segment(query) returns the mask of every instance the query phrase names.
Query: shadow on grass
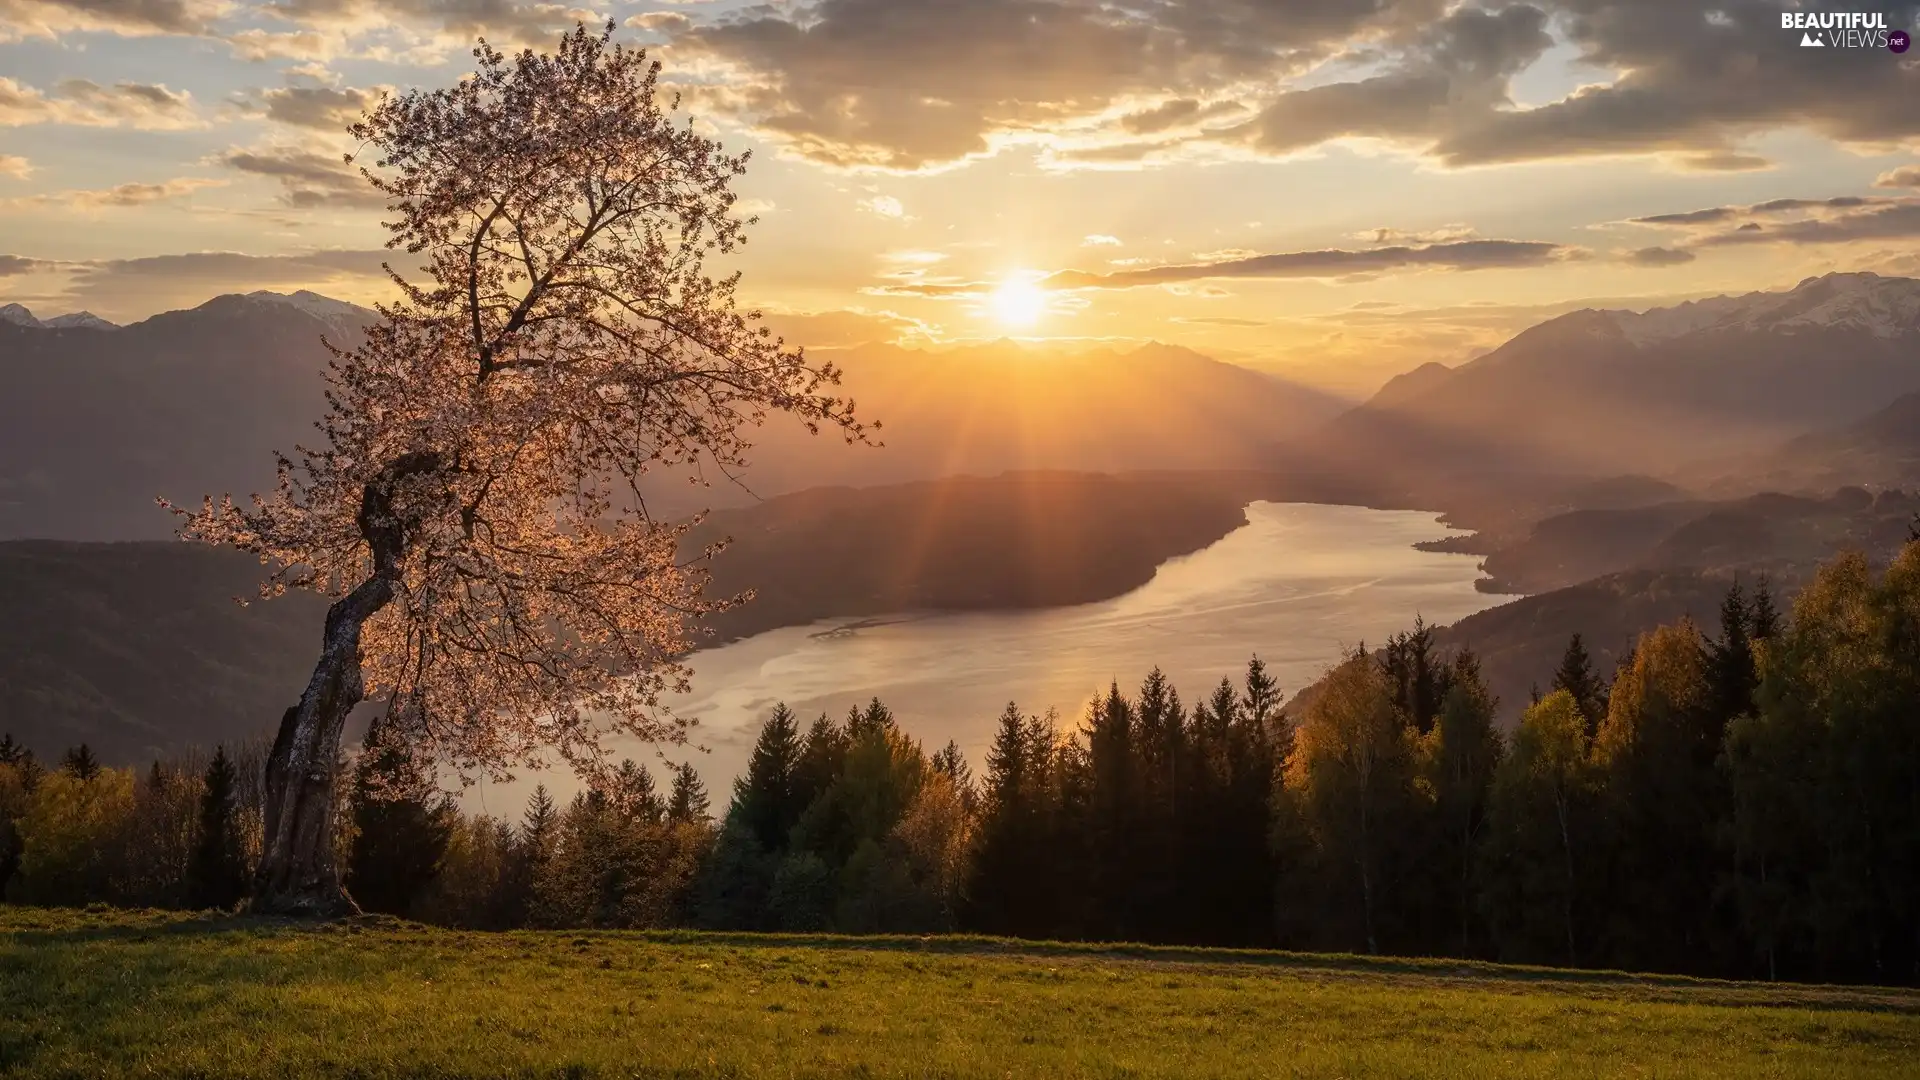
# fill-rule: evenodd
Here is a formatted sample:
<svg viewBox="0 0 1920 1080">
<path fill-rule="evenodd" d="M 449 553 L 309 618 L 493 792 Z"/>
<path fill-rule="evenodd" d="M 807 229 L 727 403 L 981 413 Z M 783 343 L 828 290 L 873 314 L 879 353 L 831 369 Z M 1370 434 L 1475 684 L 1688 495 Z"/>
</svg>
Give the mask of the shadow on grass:
<svg viewBox="0 0 1920 1080">
<path fill-rule="evenodd" d="M 381 943 L 434 945 L 461 934 L 547 942 L 563 953 L 562 944 L 588 940 L 615 946 L 659 946 L 972 957 L 1085 964 L 1114 963 L 1166 966 L 1219 975 L 1268 972 L 1305 978 L 1376 981 L 1505 993 L 1556 993 L 1579 997 L 1628 999 L 1730 1007 L 1920 1014 L 1920 990 L 1849 985 L 1741 982 L 1684 976 L 1508 965 L 1481 961 L 1118 943 L 1040 941 L 968 935 L 846 935 L 677 930 L 521 930 L 502 932 L 446 930 L 379 914 L 324 921 L 206 912 L 16 909 L 0 918 L 0 942 L 33 951 L 94 943 L 139 943 L 228 935 L 254 940 L 296 935 L 349 940 L 359 947 Z"/>
</svg>

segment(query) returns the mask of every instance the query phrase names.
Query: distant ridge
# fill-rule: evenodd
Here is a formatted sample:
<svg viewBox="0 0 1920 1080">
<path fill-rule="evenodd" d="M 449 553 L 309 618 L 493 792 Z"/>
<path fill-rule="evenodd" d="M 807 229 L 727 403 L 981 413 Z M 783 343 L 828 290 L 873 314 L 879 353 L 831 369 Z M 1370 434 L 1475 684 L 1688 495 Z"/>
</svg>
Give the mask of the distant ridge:
<svg viewBox="0 0 1920 1080">
<path fill-rule="evenodd" d="M 1693 462 L 1757 453 L 1800 435 L 1849 423 L 1920 386 L 1920 280 L 1853 272 L 1809 278 L 1788 290 L 1721 297 L 1643 311 L 1581 309 L 1533 326 L 1482 357 L 1448 368 L 1429 365 L 1396 379 L 1368 402 L 1336 421 L 1310 448 L 1328 460 L 1355 462 L 1375 472 L 1403 475 L 1535 472 L 1594 477 L 1627 473 L 1667 476 Z"/>
<path fill-rule="evenodd" d="M 25 306 L 15 303 L 0 306 L 0 320 L 15 325 L 36 328 L 54 329 L 77 328 L 108 330 L 118 329 L 117 325 L 86 310 L 57 316 L 43 320 L 38 318 Z"/>
</svg>

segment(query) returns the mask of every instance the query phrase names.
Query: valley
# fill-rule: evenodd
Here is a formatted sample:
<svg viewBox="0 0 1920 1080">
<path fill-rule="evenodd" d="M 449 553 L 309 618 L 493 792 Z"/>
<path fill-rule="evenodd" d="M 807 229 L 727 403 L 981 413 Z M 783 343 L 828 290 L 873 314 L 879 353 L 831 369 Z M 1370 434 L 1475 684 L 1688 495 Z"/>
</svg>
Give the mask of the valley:
<svg viewBox="0 0 1920 1080">
<path fill-rule="evenodd" d="M 1639 631 L 1686 614 L 1704 620 L 1727 583 L 1765 576 L 1789 598 L 1814 564 L 1852 547 L 1884 557 L 1902 542 L 1920 502 L 1905 388 L 1920 387 L 1920 282 L 1839 274 L 1793 288 L 1639 314 L 1604 310 L 1560 317 L 1457 369 L 1429 363 L 1356 407 L 1177 347 L 1053 349 L 1010 341 L 930 353 L 875 345 L 829 351 L 861 409 L 883 422 L 870 445 L 851 445 L 777 424 L 763 430 L 755 465 L 738 479 L 662 474 L 646 494 L 656 515 L 718 507 L 685 541 L 683 558 L 727 537 L 708 596 L 755 598 L 710 620 L 707 650 L 783 628 L 914 613 L 1072 609 L 1133 594 L 1169 564 L 1243 528 L 1253 503 L 1310 503 L 1438 512 L 1455 532 L 1407 538 L 1426 551 L 1471 555 L 1491 610 L 1442 629 L 1440 641 L 1482 652 L 1506 717 L 1515 716 L 1557 640 L 1582 631 L 1607 660 Z M 0 590 L 34 619 L 3 654 L 13 694 L 0 725 L 48 752 L 85 740 L 118 761 L 263 731 L 302 685 L 322 605 L 300 595 L 240 610 L 252 564 L 214 551 L 102 541 L 161 541 L 172 527 L 153 495 L 249 490 L 270 480 L 268 450 L 297 446 L 319 400 L 320 336 L 351 344 L 371 312 L 314 295 L 252 293 L 123 327 L 1 319 L 0 535 L 53 538 L 0 544 Z M 1770 376 L 1728 378 L 1719 366 L 1744 355 Z M 1352 620 L 1302 653 L 1367 636 Z M 1853 360 L 1837 371 L 1819 360 L 1844 342 Z M 1453 623 L 1416 603 L 1397 616 Z M 1276 647 L 1250 638 L 1229 647 L 1236 655 Z M 200 688 L 155 696 L 154 682 Z"/>
</svg>

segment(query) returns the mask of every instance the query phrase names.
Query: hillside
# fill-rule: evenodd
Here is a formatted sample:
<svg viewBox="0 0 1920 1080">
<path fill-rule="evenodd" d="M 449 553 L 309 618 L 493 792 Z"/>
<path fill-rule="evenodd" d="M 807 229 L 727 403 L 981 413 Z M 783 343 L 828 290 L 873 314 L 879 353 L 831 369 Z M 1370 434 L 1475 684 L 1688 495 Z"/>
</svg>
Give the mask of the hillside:
<svg viewBox="0 0 1920 1080">
<path fill-rule="evenodd" d="M 1510 726 L 1530 703 L 1534 688 L 1546 693 L 1571 635 L 1580 633 L 1599 674 L 1608 679 L 1640 634 L 1689 616 L 1709 630 L 1714 626 L 1720 604 L 1734 578 L 1692 570 L 1639 570 L 1604 576 L 1575 585 L 1517 599 L 1436 629 L 1433 639 L 1444 652 L 1469 647 L 1480 657 L 1484 674 L 1499 703 L 1497 716 Z M 1777 602 L 1785 609 L 1790 592 L 1778 590 Z"/>
<path fill-rule="evenodd" d="M 1482 565 L 1489 577 L 1481 587 L 1492 592 L 1539 593 L 1633 568 L 1692 568 L 1721 571 L 1768 572 L 1785 579 L 1845 549 L 1858 548 L 1883 559 L 1899 548 L 1920 509 L 1920 496 L 1892 489 L 1873 495 L 1860 488 L 1846 488 L 1822 498 L 1771 493 L 1724 501 L 1684 500 L 1630 508 L 1577 510 L 1539 520 L 1524 537 L 1492 548 Z"/>
<path fill-rule="evenodd" d="M 1905 1077 L 1920 1046 L 1920 997 L 1907 991 L 1724 982 L 1518 968 L 1462 961 L 1418 961 L 1244 951 L 1059 945 L 979 938 L 891 938 L 582 932 L 459 933 L 377 918 L 326 925 L 136 913 L 97 914 L 14 908 L 0 916 L 0 995 L 17 1006 L 0 1013 L 0 1042 L 9 1076 L 150 1075 L 322 1077 L 732 1077 L 1208 1077 L 1629 1077 Z"/>
<path fill-rule="evenodd" d="M 266 490 L 274 480 L 272 454 L 311 440 L 324 402 L 320 375 L 329 358 L 320 338 L 351 344 L 368 312 L 311 294 L 222 295 L 193 310 L 170 312 L 119 329 L 26 325 L 0 320 L 0 539 L 147 540 L 168 538 L 174 521 L 154 505 L 156 495 L 194 504 L 205 494 Z"/>
<path fill-rule="evenodd" d="M 823 489 L 716 514 L 689 545 L 689 553 L 724 535 L 737 540 L 715 563 L 715 597 L 757 589 L 758 599 L 715 620 L 720 641 L 827 618 L 927 609 L 977 610 L 1074 604 L 1112 597 L 1145 583 L 1163 560 L 1204 547 L 1240 524 L 1255 478 L 1115 477 L 1067 474 L 1025 474 L 861 489 Z M 252 595 L 262 569 L 240 553 L 174 542 L 90 543 L 15 540 L 0 549 L 0 684 L 0 727 L 47 755 L 85 739 L 109 762 L 141 761 L 164 749 L 227 740 L 265 732 L 297 698 L 311 670 L 324 605 L 307 593 L 241 608 L 232 598 Z"/>
<path fill-rule="evenodd" d="M 1908 393 L 1855 422 L 1800 436 L 1767 453 L 1701 470 L 1703 480 L 1717 488 L 1741 491 L 1756 488 L 1789 491 L 1820 491 L 1847 484 L 1875 487 L 1920 488 L 1920 393 Z"/>
<path fill-rule="evenodd" d="M 318 644 L 324 603 L 309 593 L 243 607 L 234 598 L 254 595 L 261 569 L 253 559 L 238 552 L 165 542 L 104 544 L 15 540 L 0 547 L 0 683 L 0 731 L 10 732 L 44 756 L 85 740 L 109 763 L 138 762 L 190 742 L 209 746 L 268 732 L 307 682 Z"/>
<path fill-rule="evenodd" d="M 749 509 L 717 513 L 693 536 L 690 551 L 726 535 L 735 541 L 714 563 L 713 596 L 729 596 L 750 588 L 758 594 L 753 602 L 714 621 L 725 639 L 826 618 L 924 610 L 974 610 L 1063 606 L 1117 596 L 1146 583 L 1165 559 L 1199 550 L 1245 522 L 1244 499 L 1231 489 L 1159 479 L 1056 473 L 1021 473 L 986 479 L 968 477 L 867 489 L 828 488 L 779 497 Z"/>
<path fill-rule="evenodd" d="M 1758 453 L 1809 432 L 1850 423 L 1903 394 L 1920 390 L 1920 281 L 1867 274 L 1837 274 L 1806 280 L 1792 290 L 1721 298 L 1642 312 L 1583 309 L 1534 326 L 1484 356 L 1448 369 L 1423 368 L 1397 380 L 1296 451 L 1419 476 L 1444 477 L 1461 470 L 1485 474 L 1550 473 L 1597 476 L 1629 472 L 1665 474 L 1688 462 Z"/>
</svg>

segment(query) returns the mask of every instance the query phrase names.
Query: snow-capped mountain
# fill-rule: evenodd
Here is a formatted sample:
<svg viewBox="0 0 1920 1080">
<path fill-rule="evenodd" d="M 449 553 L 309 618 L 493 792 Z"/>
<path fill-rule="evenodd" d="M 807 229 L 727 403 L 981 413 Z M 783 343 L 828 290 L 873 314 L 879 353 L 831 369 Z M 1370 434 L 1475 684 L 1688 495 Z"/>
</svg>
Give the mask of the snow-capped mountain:
<svg viewBox="0 0 1920 1080">
<path fill-rule="evenodd" d="M 20 326 L 51 329 L 80 328 L 109 330 L 118 329 L 117 325 L 90 312 L 83 311 L 66 314 L 43 320 L 38 318 L 25 306 L 15 303 L 0 306 L 0 320 Z"/>
<path fill-rule="evenodd" d="M 1460 365 L 1398 381 L 1332 426 L 1330 453 L 1381 459 L 1381 472 L 1486 470 L 1601 475 L 1635 472 L 1665 475 L 1695 460 L 1744 458 L 1811 431 L 1842 426 L 1920 387 L 1920 281 L 1855 272 L 1807 279 L 1791 289 L 1712 298 L 1643 312 L 1583 309 L 1535 325 L 1486 355 Z"/>
<path fill-rule="evenodd" d="M 1644 345 L 1695 333 L 1736 332 L 1791 333 L 1820 330 L 1852 330 L 1887 339 L 1920 332 L 1920 281 L 1865 272 L 1807 278 L 1790 290 L 1718 297 L 1640 312 L 1613 309 L 1605 312 L 1633 344 Z"/>
<path fill-rule="evenodd" d="M 221 312 L 233 314 L 244 312 L 266 315 L 283 314 L 290 309 L 311 317 L 323 325 L 329 338 L 336 341 L 358 334 L 378 319 L 378 312 L 306 290 L 285 294 L 264 290 L 257 290 L 246 294 L 230 294 L 218 297 L 194 310 L 205 312 Z"/>
</svg>

